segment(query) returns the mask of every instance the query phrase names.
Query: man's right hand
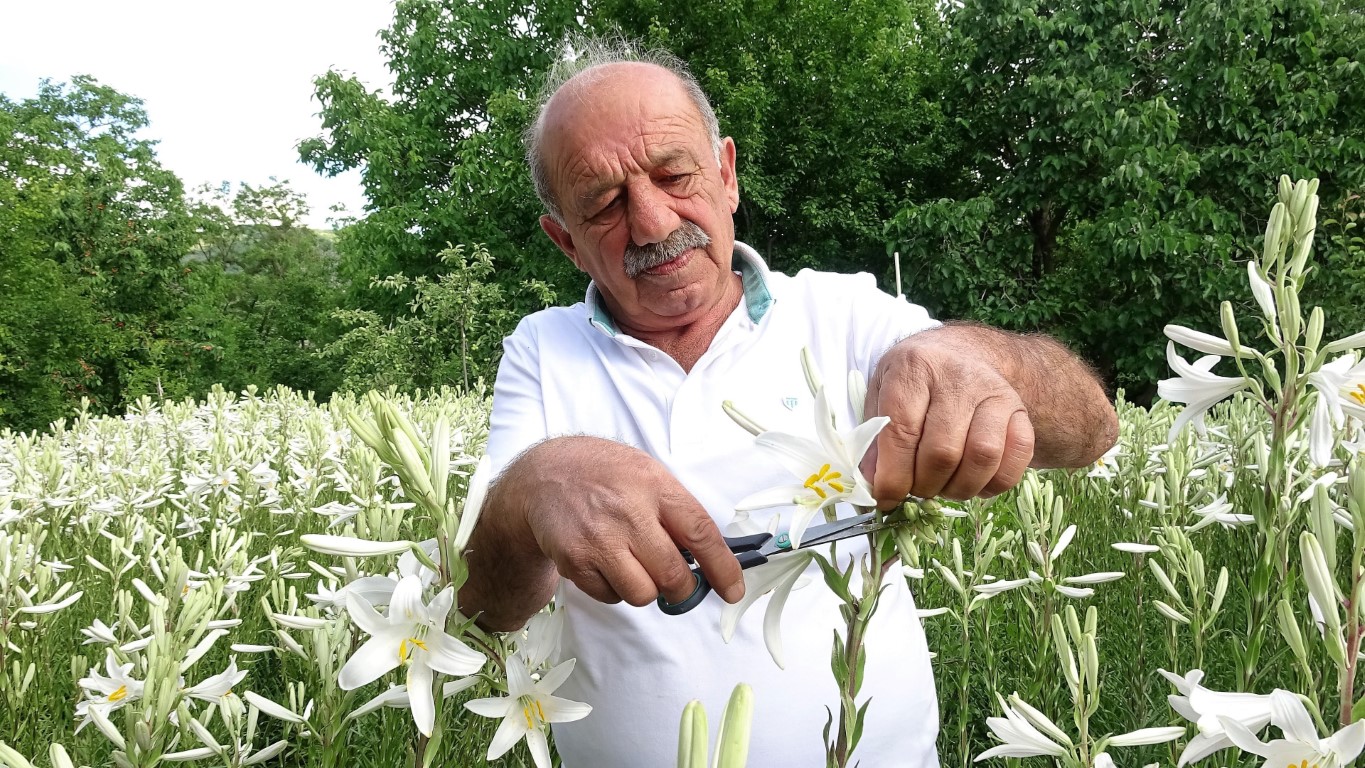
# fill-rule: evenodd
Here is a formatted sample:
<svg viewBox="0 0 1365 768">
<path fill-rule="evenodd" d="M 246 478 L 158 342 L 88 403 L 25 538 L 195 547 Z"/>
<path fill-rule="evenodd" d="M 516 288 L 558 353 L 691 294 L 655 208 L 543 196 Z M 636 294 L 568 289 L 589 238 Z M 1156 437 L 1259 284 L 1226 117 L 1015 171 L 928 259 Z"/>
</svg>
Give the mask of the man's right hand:
<svg viewBox="0 0 1365 768">
<path fill-rule="evenodd" d="M 461 593 L 461 609 L 482 609 L 489 628 L 502 628 L 542 607 L 554 590 L 552 569 L 598 601 L 645 606 L 661 595 L 677 603 L 690 595 L 696 583 L 679 549 L 688 549 L 719 595 L 731 603 L 743 597 L 742 571 L 708 512 L 656 459 L 635 448 L 595 437 L 562 437 L 543 441 L 516 458 L 492 487 L 469 546 L 471 581 Z M 494 604 L 508 599 L 519 607 Z"/>
</svg>

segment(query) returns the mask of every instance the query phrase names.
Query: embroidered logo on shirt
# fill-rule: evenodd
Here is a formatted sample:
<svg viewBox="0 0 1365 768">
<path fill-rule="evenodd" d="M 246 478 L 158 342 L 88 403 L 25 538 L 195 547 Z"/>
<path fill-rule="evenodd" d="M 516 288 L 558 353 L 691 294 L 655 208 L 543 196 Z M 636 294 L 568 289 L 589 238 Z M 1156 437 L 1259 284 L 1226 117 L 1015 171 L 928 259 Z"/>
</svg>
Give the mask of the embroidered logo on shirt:
<svg viewBox="0 0 1365 768">
<path fill-rule="evenodd" d="M 794 410 L 798 403 L 798 399 L 795 397 L 784 397 L 782 400 L 782 404 L 789 410 Z"/>
</svg>

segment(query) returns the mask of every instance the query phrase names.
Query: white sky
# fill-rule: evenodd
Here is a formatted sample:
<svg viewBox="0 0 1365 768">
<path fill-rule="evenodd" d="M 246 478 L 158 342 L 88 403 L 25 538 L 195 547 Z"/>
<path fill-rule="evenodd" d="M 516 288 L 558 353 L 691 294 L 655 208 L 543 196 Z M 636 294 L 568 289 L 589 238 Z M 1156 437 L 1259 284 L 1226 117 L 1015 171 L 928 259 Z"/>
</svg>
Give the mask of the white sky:
<svg viewBox="0 0 1365 768">
<path fill-rule="evenodd" d="M 192 189 L 203 183 L 243 182 L 262 186 L 275 176 L 306 196 L 311 208 L 310 225 L 325 228 L 331 204 L 344 203 L 352 215 L 361 215 L 364 203 L 357 171 L 328 180 L 297 161 L 296 143 L 321 131 L 311 80 L 331 68 L 354 74 L 369 88 L 388 90 L 391 80 L 379 51 L 377 32 L 392 20 L 392 0 L 53 0 L 0 0 L 0 91 L 15 101 L 34 96 L 41 78 L 67 82 L 74 74 L 87 74 L 125 94 L 142 99 L 151 125 L 140 136 L 159 141 L 158 158 Z"/>
</svg>

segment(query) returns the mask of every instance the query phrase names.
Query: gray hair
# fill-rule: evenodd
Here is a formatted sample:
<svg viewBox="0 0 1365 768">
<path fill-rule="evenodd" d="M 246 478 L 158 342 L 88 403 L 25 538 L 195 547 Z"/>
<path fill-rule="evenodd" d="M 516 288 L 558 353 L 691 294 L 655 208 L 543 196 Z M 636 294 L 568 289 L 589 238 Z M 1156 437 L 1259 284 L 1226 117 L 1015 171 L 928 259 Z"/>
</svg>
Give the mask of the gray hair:
<svg viewBox="0 0 1365 768">
<path fill-rule="evenodd" d="M 562 225 L 562 212 L 551 188 L 541 142 L 547 105 L 558 91 L 572 79 L 595 68 L 610 64 L 632 62 L 650 64 L 664 68 L 676 76 L 700 115 L 707 131 L 712 150 L 719 165 L 721 154 L 721 140 L 718 121 L 712 106 L 684 61 L 664 49 L 646 49 L 621 36 L 599 37 L 575 35 L 566 40 L 561 57 L 549 68 L 538 94 L 534 119 L 522 134 L 527 163 L 536 193 L 549 216 Z"/>
</svg>

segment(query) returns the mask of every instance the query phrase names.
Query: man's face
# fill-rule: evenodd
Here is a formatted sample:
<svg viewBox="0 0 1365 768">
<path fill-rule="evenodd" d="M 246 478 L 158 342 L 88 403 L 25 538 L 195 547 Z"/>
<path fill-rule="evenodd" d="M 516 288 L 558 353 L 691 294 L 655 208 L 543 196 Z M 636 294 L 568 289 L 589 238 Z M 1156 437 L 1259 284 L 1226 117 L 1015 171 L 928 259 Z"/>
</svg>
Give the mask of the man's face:
<svg viewBox="0 0 1365 768">
<path fill-rule="evenodd" d="M 639 331 L 665 331 L 686 326 L 714 309 L 732 283 L 733 219 L 738 202 L 733 141 L 724 139 L 718 164 L 701 117 L 676 77 L 661 68 L 638 63 L 601 66 L 563 87 L 548 107 L 541 140 L 550 183 L 564 218 L 563 227 L 547 216 L 540 221 L 546 232 L 580 269 L 591 275 L 615 321 L 624 328 Z"/>
</svg>

